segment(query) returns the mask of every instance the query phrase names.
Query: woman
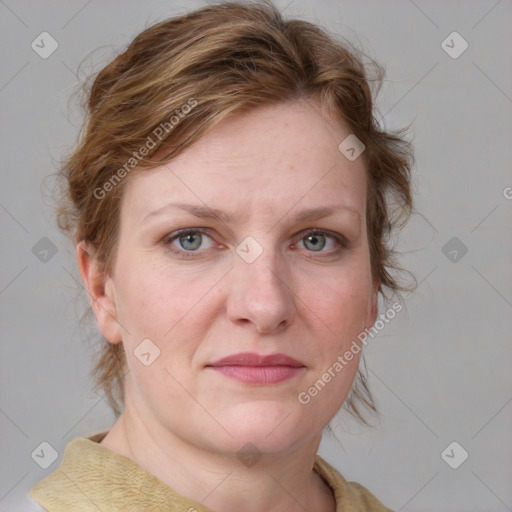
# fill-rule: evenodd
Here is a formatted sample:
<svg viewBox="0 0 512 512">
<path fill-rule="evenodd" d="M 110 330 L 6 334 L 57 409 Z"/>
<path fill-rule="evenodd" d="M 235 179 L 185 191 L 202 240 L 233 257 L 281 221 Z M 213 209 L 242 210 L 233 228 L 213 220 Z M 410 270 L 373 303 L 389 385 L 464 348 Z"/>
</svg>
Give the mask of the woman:
<svg viewBox="0 0 512 512">
<path fill-rule="evenodd" d="M 343 404 L 364 422 L 361 405 L 375 409 L 363 376 L 357 372 L 363 345 L 361 334 L 371 328 L 378 316 L 377 294 L 402 289 L 389 271 L 394 265 L 387 237 L 411 211 L 409 146 L 398 136 L 383 132 L 375 120 L 368 78 L 361 58 L 314 25 L 297 20 L 285 21 L 270 4 L 221 3 L 147 28 L 96 77 L 89 94 L 87 121 L 79 143 L 62 171 L 68 189 L 59 212 L 59 224 L 76 242 L 78 264 L 104 343 L 94 373 L 119 418 L 109 431 L 69 443 L 60 467 L 31 490 L 31 498 L 51 512 L 76 510 L 291 511 L 390 511 L 362 485 L 348 481 L 317 454 L 323 430 Z"/>
</svg>

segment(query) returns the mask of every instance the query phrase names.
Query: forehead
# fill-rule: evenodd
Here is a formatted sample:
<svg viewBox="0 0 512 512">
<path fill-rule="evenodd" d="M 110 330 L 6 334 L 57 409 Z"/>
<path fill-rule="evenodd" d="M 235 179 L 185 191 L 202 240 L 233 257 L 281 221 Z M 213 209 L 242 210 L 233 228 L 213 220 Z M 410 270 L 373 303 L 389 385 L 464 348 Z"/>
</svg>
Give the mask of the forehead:
<svg viewBox="0 0 512 512">
<path fill-rule="evenodd" d="M 339 144 L 351 133 L 348 126 L 326 115 L 318 101 L 313 99 L 304 99 L 256 108 L 225 119 L 169 163 L 150 170 L 135 171 L 126 187 L 123 199 L 135 216 L 143 215 L 172 201 L 181 200 L 215 208 L 231 206 L 230 211 L 238 211 L 240 217 L 247 216 L 256 211 L 276 214 L 299 203 L 303 206 L 342 203 L 364 214 L 366 199 L 366 171 L 362 157 L 350 162 L 338 149 Z"/>
</svg>

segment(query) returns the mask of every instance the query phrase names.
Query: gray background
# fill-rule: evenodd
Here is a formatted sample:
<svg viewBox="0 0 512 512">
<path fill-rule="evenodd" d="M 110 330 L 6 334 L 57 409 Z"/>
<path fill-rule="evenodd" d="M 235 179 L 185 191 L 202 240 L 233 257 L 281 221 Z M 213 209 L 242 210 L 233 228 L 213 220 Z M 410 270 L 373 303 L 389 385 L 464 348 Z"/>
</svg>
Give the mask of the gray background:
<svg viewBox="0 0 512 512">
<path fill-rule="evenodd" d="M 510 369 L 512 358 L 512 221 L 512 172 L 512 70 L 512 1 L 451 1 L 286 1 L 277 3 L 287 13 L 321 24 L 361 45 L 387 68 L 387 78 L 378 102 L 386 126 L 393 129 L 412 122 L 416 147 L 415 184 L 416 204 L 419 211 L 401 237 L 399 248 L 405 252 L 402 262 L 421 283 L 406 307 L 366 348 L 370 382 L 382 414 L 377 429 L 360 427 L 344 415 L 336 419 L 336 439 L 326 435 L 319 452 L 348 478 L 364 484 L 386 504 L 398 511 L 512 511 L 512 378 Z M 1 449 L 0 510 L 6 511 L 59 464 L 64 446 L 72 439 L 109 428 L 113 418 L 103 398 L 91 391 L 89 375 L 90 342 L 96 331 L 78 325 L 86 303 L 77 298 L 78 278 L 73 247 L 56 229 L 44 179 L 52 173 L 76 137 L 81 115 L 69 98 L 77 83 L 76 69 L 83 60 L 86 72 L 100 67 L 148 24 L 205 4 L 199 1 L 26 1 L 0 0 L 0 63 L 1 155 L 0 224 L 2 236 L 0 278 L 1 342 L 0 443 Z M 45 440 L 59 452 L 59 457 L 47 470 L 39 467 L 30 455 Z M 440 455 L 455 440 L 469 453 L 468 460 L 453 470 Z M 42 31 L 48 31 L 60 46 L 45 60 L 30 45 Z M 470 44 L 467 50 L 454 60 L 440 44 L 455 30 Z M 57 252 L 44 258 L 38 245 L 44 236 L 51 240 Z M 460 460 L 461 448 L 449 451 L 451 464 Z M 457 246 L 444 247 L 455 236 Z M 460 50 L 460 40 L 449 44 Z M 461 259 L 462 243 L 468 251 Z"/>
</svg>

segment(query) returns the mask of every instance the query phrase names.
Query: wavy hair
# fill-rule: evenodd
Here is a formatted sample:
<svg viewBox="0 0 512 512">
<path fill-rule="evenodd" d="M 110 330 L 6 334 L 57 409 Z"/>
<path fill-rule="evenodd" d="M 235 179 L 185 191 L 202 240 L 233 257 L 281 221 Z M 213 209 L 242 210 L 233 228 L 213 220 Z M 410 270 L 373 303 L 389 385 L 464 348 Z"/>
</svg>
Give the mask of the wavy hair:
<svg viewBox="0 0 512 512">
<path fill-rule="evenodd" d="M 94 248 L 97 262 L 105 273 L 111 273 L 118 239 L 121 197 L 132 167 L 141 171 L 170 161 L 229 115 L 261 105 L 314 96 L 338 119 L 343 121 L 365 145 L 364 158 L 367 174 L 367 228 L 372 276 L 377 290 L 386 298 L 389 291 L 396 294 L 409 289 L 398 280 L 393 271 L 400 271 L 391 242 L 393 233 L 402 227 L 412 212 L 410 175 L 413 158 L 412 150 L 402 131 L 393 133 L 383 130 L 377 120 L 373 98 L 382 83 L 383 69 L 359 50 L 314 24 L 296 19 L 285 19 L 271 1 L 223 2 L 154 24 L 136 36 L 128 47 L 85 84 L 85 119 L 77 143 L 58 173 L 63 182 L 57 212 L 58 227 L 76 243 L 85 240 Z M 125 359 L 122 344 L 112 344 L 102 338 L 92 373 L 117 416 L 123 408 Z M 377 411 L 364 374 L 360 369 L 344 406 L 366 424 L 359 406 Z M 144 158 L 135 158 L 134 153 L 144 152 Z"/>
</svg>

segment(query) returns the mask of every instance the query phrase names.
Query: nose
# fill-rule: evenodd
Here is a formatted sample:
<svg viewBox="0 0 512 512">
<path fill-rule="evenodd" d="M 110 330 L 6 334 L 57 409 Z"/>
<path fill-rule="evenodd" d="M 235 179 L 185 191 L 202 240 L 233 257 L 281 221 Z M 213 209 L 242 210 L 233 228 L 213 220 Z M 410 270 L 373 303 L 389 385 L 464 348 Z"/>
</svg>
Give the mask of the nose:
<svg viewBox="0 0 512 512">
<path fill-rule="evenodd" d="M 296 311 L 296 305 L 289 273 L 285 262 L 278 258 L 273 250 L 266 248 L 256 260 L 249 263 L 235 253 L 234 258 L 234 267 L 230 274 L 230 287 L 227 302 L 227 315 L 230 320 L 238 325 L 252 324 L 258 333 L 265 334 L 280 332 L 293 322 Z"/>
</svg>

